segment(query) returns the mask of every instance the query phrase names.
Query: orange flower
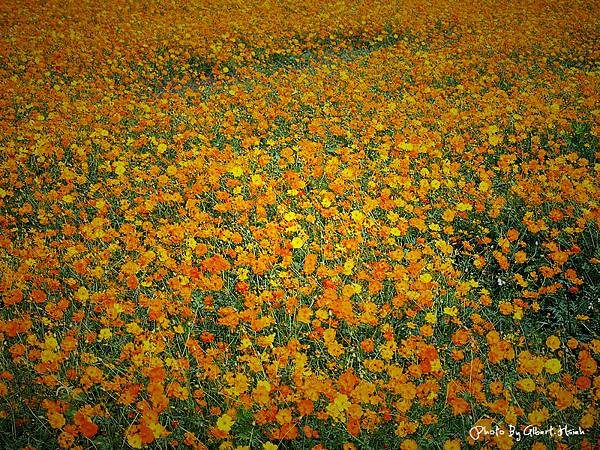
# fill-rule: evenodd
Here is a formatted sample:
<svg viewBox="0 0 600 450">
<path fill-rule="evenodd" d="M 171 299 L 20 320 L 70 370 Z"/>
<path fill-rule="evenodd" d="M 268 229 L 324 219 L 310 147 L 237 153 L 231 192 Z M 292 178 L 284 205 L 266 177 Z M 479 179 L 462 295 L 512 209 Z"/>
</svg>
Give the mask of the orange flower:
<svg viewBox="0 0 600 450">
<path fill-rule="evenodd" d="M 375 347 L 374 342 L 372 339 L 366 339 L 361 342 L 361 347 L 365 352 L 369 353 L 373 351 Z"/>
<path fill-rule="evenodd" d="M 586 350 L 579 352 L 578 359 L 578 365 L 582 373 L 587 376 L 591 376 L 595 374 L 597 370 L 597 364 L 595 360 L 591 357 L 590 353 Z"/>
<path fill-rule="evenodd" d="M 314 410 L 314 405 L 312 400 L 308 399 L 304 399 L 299 402 L 298 403 L 297 408 L 299 413 L 303 416 L 307 416 L 312 414 Z"/>
<path fill-rule="evenodd" d="M 523 251 L 519 250 L 521 251 L 517 251 L 514 256 L 515 262 L 522 264 L 522 263 L 526 262 L 527 258 L 527 254 Z"/>
<path fill-rule="evenodd" d="M 229 270 L 231 267 L 230 263 L 224 258 L 219 255 L 215 255 L 204 260 L 201 264 L 202 269 L 209 272 L 213 274 L 223 271 Z"/>
<path fill-rule="evenodd" d="M 458 329 L 452 336 L 452 340 L 455 345 L 461 346 L 467 343 L 469 339 L 469 334 L 468 330 L 464 329 Z"/>
<path fill-rule="evenodd" d="M 318 256 L 317 255 L 313 253 L 308 253 L 310 254 L 307 254 L 304 260 L 303 272 L 307 275 L 309 275 L 313 273 L 314 272 L 317 261 Z"/>
<path fill-rule="evenodd" d="M 98 426 L 94 423 L 88 419 L 89 420 L 83 420 L 79 425 L 79 429 L 82 434 L 87 438 L 90 439 L 97 434 L 98 430 Z"/>
</svg>

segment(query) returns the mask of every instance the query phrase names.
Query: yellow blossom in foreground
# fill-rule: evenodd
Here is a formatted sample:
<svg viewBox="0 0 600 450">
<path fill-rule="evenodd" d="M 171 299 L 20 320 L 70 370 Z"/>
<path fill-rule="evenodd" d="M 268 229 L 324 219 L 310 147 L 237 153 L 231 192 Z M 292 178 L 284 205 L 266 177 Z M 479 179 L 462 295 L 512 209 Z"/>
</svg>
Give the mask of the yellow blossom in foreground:
<svg viewBox="0 0 600 450">
<path fill-rule="evenodd" d="M 240 177 L 243 173 L 243 169 L 239 166 L 234 166 L 230 171 L 231 174 L 235 177 Z"/>
<path fill-rule="evenodd" d="M 326 409 L 329 415 L 336 421 L 340 421 L 344 420 L 345 416 L 345 411 L 347 411 L 351 404 L 346 394 L 340 394 L 335 398 L 334 402 L 329 404 Z"/>
<path fill-rule="evenodd" d="M 526 392 L 533 392 L 535 389 L 535 382 L 530 378 L 526 378 L 518 381 L 517 381 L 516 385 L 522 390 Z"/>
<path fill-rule="evenodd" d="M 112 334 L 112 333 L 109 328 L 105 328 L 101 329 L 98 335 L 98 338 L 101 340 L 106 340 L 111 338 Z"/>
<path fill-rule="evenodd" d="M 562 368 L 562 366 L 560 362 L 557 358 L 552 358 L 546 361 L 544 366 L 546 370 L 547 371 L 552 374 L 555 374 L 560 372 Z"/>
<path fill-rule="evenodd" d="M 560 346 L 561 344 L 560 340 L 557 336 L 553 335 L 550 335 L 546 340 L 546 344 L 552 351 L 556 351 Z"/>
<path fill-rule="evenodd" d="M 304 246 L 304 241 L 302 238 L 298 237 L 294 237 L 292 240 L 292 246 L 294 249 L 298 249 Z"/>
<path fill-rule="evenodd" d="M 218 418 L 216 425 L 218 429 L 226 433 L 228 433 L 231 429 L 234 423 L 234 421 L 231 416 L 227 415 L 229 414 L 225 414 Z"/>
</svg>

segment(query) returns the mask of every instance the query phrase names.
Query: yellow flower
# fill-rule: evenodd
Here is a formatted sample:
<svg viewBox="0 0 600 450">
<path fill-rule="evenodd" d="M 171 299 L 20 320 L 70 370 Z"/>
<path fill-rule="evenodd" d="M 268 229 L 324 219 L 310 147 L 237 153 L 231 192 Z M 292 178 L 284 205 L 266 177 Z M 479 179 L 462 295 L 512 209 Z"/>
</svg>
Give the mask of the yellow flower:
<svg viewBox="0 0 600 450">
<path fill-rule="evenodd" d="M 126 331 L 132 334 L 137 335 L 141 333 L 142 331 L 141 327 L 136 323 L 134 322 L 129 322 L 131 323 L 126 324 L 125 329 L 126 327 Z"/>
<path fill-rule="evenodd" d="M 352 218 L 355 222 L 360 224 L 361 223 L 363 222 L 365 218 L 365 214 L 361 211 L 357 210 L 353 210 L 351 214 Z"/>
<path fill-rule="evenodd" d="M 515 306 L 515 310 L 513 316 L 516 320 L 521 320 L 523 316 L 523 310 L 521 307 Z"/>
<path fill-rule="evenodd" d="M 349 260 L 344 263 L 344 269 L 343 273 L 346 275 L 351 275 L 352 273 L 352 271 L 355 265 L 355 263 L 353 260 Z"/>
<path fill-rule="evenodd" d="M 73 203 L 74 199 L 74 196 L 70 194 L 67 194 L 63 196 L 62 199 L 63 202 L 68 204 Z"/>
<path fill-rule="evenodd" d="M 436 315 L 434 313 L 428 312 L 425 317 L 425 321 L 431 324 L 435 324 L 437 321 Z"/>
<path fill-rule="evenodd" d="M 453 221 L 456 214 L 453 210 L 449 209 L 446 209 L 443 214 L 442 216 L 443 220 L 447 222 L 451 222 Z"/>
<path fill-rule="evenodd" d="M 243 173 L 243 169 L 239 166 L 234 166 L 230 171 L 230 172 L 234 177 L 238 177 L 242 175 Z"/>
<path fill-rule="evenodd" d="M 58 343 L 56 339 L 56 338 L 49 334 L 45 337 L 45 341 L 43 345 L 43 347 L 50 350 L 54 350 L 58 347 Z"/>
<path fill-rule="evenodd" d="M 242 350 L 244 350 L 252 346 L 252 341 L 247 337 L 243 337 L 241 340 L 239 347 Z"/>
<path fill-rule="evenodd" d="M 580 421 L 580 426 L 585 429 L 589 429 L 593 426 L 595 421 L 594 416 L 594 415 L 590 413 L 585 413 L 582 417 Z"/>
<path fill-rule="evenodd" d="M 263 444 L 263 450 L 277 450 L 278 446 L 277 445 L 270 442 L 267 442 Z"/>
<path fill-rule="evenodd" d="M 549 417 L 549 412 L 547 408 L 542 408 L 540 409 L 536 409 L 529 413 L 527 417 L 530 424 L 532 425 L 539 426 L 545 422 Z"/>
<path fill-rule="evenodd" d="M 120 161 L 115 163 L 114 172 L 119 176 L 123 175 L 126 171 L 126 165 L 124 162 Z"/>
<path fill-rule="evenodd" d="M 75 295 L 75 298 L 82 303 L 85 303 L 89 298 L 90 297 L 88 289 L 84 287 L 80 287 L 77 291 Z"/>
<path fill-rule="evenodd" d="M 444 313 L 451 316 L 452 317 L 457 317 L 458 313 L 458 308 L 455 306 L 451 306 L 453 307 L 445 307 L 444 309 Z"/>
<path fill-rule="evenodd" d="M 325 342 L 331 342 L 335 340 L 335 337 L 336 333 L 334 329 L 329 328 L 323 332 L 323 337 Z"/>
<path fill-rule="evenodd" d="M 533 392 L 535 389 L 535 382 L 530 378 L 526 378 L 520 380 L 516 382 L 517 387 L 526 392 Z"/>
<path fill-rule="evenodd" d="M 560 372 L 562 368 L 562 366 L 560 362 L 557 358 L 552 358 L 548 360 L 547 360 L 545 364 L 545 370 L 552 374 L 556 374 Z"/>
<path fill-rule="evenodd" d="M 227 414 L 222 415 L 217 421 L 216 425 L 218 429 L 226 433 L 228 433 L 231 429 L 234 422 L 234 421 L 231 416 Z"/>
<path fill-rule="evenodd" d="M 546 344 L 552 351 L 556 351 L 560 346 L 561 344 L 560 340 L 557 336 L 553 335 L 550 335 L 546 340 Z"/>
<path fill-rule="evenodd" d="M 338 395 L 334 401 L 334 404 L 339 410 L 343 411 L 347 410 L 350 406 L 351 404 L 348 399 L 347 395 L 343 394 L 339 395 Z"/>
<path fill-rule="evenodd" d="M 348 399 L 347 395 L 341 394 L 335 398 L 334 402 L 328 405 L 326 409 L 328 414 L 336 421 L 343 421 L 345 418 L 345 411 L 347 411 L 351 404 Z"/>
<path fill-rule="evenodd" d="M 420 278 L 421 281 L 427 283 L 431 281 L 432 280 L 432 276 L 428 273 L 423 273 L 425 274 L 421 274 L 419 278 Z"/>
<path fill-rule="evenodd" d="M 394 236 L 401 236 L 403 234 L 401 230 L 397 227 L 394 227 L 390 229 L 390 233 Z"/>
<path fill-rule="evenodd" d="M 444 450 L 460 450 L 461 448 L 460 442 L 457 438 L 452 440 L 448 440 L 444 442 Z"/>
<path fill-rule="evenodd" d="M 55 411 L 51 411 L 49 412 L 48 413 L 48 419 L 51 427 L 55 429 L 59 429 L 63 427 L 66 423 L 65 417 L 60 413 Z"/>
<path fill-rule="evenodd" d="M 138 449 L 142 448 L 142 440 L 140 435 L 138 434 L 128 434 L 127 437 L 127 441 L 129 445 L 133 448 Z"/>
<path fill-rule="evenodd" d="M 196 240 L 192 237 L 190 237 L 186 240 L 186 244 L 189 248 L 194 249 L 196 248 L 198 244 Z"/>
<path fill-rule="evenodd" d="M 252 184 L 253 184 L 259 187 L 263 186 L 264 184 L 264 182 L 260 174 L 255 174 L 251 176 Z"/>
<path fill-rule="evenodd" d="M 491 145 L 494 146 L 498 145 L 502 140 L 501 135 L 495 134 L 491 134 L 490 136 L 489 134 L 488 140 Z"/>
<path fill-rule="evenodd" d="M 382 358 L 389 361 L 393 358 L 394 354 L 397 349 L 397 345 L 395 341 L 390 341 L 380 346 L 380 354 Z"/>
<path fill-rule="evenodd" d="M 101 340 L 105 340 L 110 339 L 111 335 L 112 337 L 112 332 L 107 328 L 102 328 L 99 333 L 98 338 Z"/>
<path fill-rule="evenodd" d="M 57 360 L 59 355 L 58 354 L 46 349 L 41 352 L 41 358 L 42 362 L 53 362 Z"/>
<path fill-rule="evenodd" d="M 285 409 L 281 409 L 276 415 L 276 418 L 277 422 L 281 425 L 287 424 L 291 422 L 292 418 L 291 410 L 288 408 L 283 408 Z"/>
<path fill-rule="evenodd" d="M 273 344 L 275 338 L 275 334 L 274 333 L 272 334 L 258 337 L 257 340 L 257 344 L 261 346 L 262 347 L 267 347 Z"/>
<path fill-rule="evenodd" d="M 302 238 L 298 237 L 294 237 L 292 240 L 292 246 L 294 249 L 298 249 L 302 247 L 304 245 L 304 241 Z"/>
<path fill-rule="evenodd" d="M 268 393 L 271 389 L 271 384 L 266 380 L 259 380 L 257 383 L 257 387 L 266 390 Z"/>
</svg>

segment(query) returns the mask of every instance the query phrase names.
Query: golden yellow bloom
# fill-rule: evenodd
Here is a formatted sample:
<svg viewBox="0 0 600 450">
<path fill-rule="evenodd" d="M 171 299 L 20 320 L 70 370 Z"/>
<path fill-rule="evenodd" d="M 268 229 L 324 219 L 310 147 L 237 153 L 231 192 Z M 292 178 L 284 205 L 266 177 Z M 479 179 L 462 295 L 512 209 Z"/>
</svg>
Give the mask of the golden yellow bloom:
<svg viewBox="0 0 600 450">
<path fill-rule="evenodd" d="M 545 366 L 546 371 L 547 371 L 552 374 L 555 374 L 560 372 L 562 368 L 562 366 L 560 362 L 557 358 L 552 358 L 548 360 L 547 360 L 544 366 Z"/>
<path fill-rule="evenodd" d="M 536 386 L 534 381 L 530 378 L 525 378 L 518 381 L 517 380 L 516 386 L 522 390 L 526 392 L 532 392 L 535 390 Z"/>
<path fill-rule="evenodd" d="M 48 412 L 48 419 L 51 427 L 56 429 L 60 429 L 61 428 L 66 424 L 66 420 L 63 414 L 60 413 L 56 411 L 52 411 Z"/>
<path fill-rule="evenodd" d="M 226 433 L 228 433 L 231 429 L 234 423 L 234 421 L 232 417 L 231 416 L 227 414 L 223 414 L 217 421 L 216 425 L 218 429 Z"/>
<path fill-rule="evenodd" d="M 560 346 L 561 344 L 560 340 L 557 336 L 553 335 L 550 335 L 546 340 L 546 344 L 552 351 L 556 351 Z"/>
<path fill-rule="evenodd" d="M 99 333 L 98 338 L 98 339 L 103 340 L 111 339 L 112 333 L 109 328 L 102 328 Z"/>
</svg>

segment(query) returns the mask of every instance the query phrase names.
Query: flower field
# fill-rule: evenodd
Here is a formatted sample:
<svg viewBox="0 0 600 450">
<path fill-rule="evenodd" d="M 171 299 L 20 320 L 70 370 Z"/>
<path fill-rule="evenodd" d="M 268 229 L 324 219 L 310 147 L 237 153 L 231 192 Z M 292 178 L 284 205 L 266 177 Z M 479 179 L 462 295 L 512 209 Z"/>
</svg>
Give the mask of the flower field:
<svg viewBox="0 0 600 450">
<path fill-rule="evenodd" d="M 596 1 L 326 1 L 89 1 L 28 0 L 0 3 L 0 449 L 403 449 L 600 449 L 600 146 L 600 4 Z"/>
</svg>

